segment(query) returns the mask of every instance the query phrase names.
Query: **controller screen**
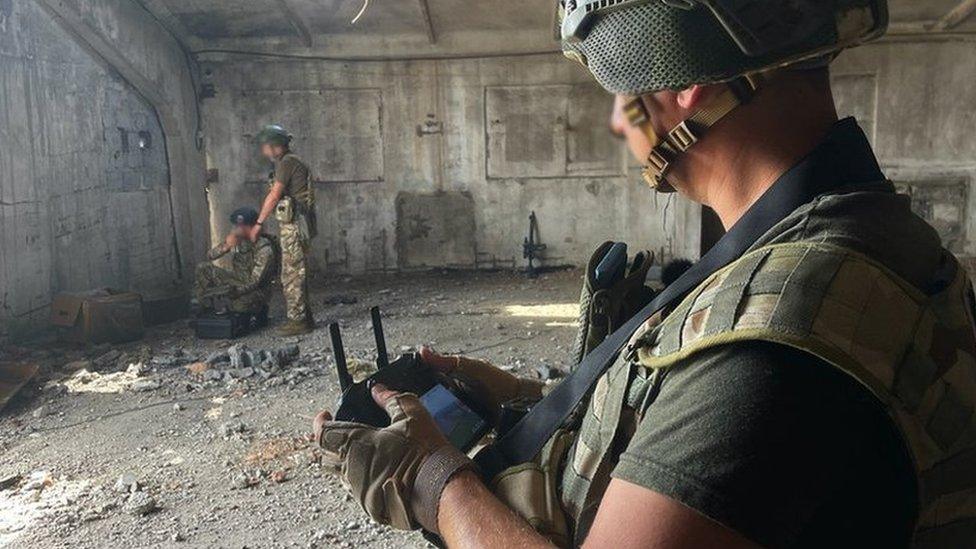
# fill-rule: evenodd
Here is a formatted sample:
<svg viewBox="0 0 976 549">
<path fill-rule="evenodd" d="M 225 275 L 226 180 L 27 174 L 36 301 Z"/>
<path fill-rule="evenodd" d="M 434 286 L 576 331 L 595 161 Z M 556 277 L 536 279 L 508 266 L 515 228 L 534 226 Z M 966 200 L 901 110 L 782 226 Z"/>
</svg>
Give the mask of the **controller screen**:
<svg viewBox="0 0 976 549">
<path fill-rule="evenodd" d="M 439 428 L 456 448 L 465 451 L 474 445 L 485 431 L 487 426 L 486 422 L 446 388 L 438 384 L 419 399 L 432 416 Z"/>
</svg>

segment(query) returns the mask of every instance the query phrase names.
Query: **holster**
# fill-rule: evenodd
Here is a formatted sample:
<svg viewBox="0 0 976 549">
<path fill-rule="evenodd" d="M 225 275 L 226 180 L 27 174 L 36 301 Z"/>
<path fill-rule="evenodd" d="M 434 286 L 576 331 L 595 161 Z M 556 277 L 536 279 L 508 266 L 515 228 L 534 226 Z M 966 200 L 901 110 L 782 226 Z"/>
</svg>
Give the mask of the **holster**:
<svg viewBox="0 0 976 549">
<path fill-rule="evenodd" d="M 314 210 L 295 198 L 289 196 L 281 199 L 278 203 L 275 209 L 275 217 L 278 222 L 284 224 L 294 224 L 297 226 L 303 242 L 307 243 L 317 236 L 317 218 Z"/>
<path fill-rule="evenodd" d="M 655 292 L 645 285 L 647 274 L 653 262 L 653 254 L 648 251 L 642 251 L 636 254 L 621 278 L 613 283 L 609 288 L 601 289 L 596 288 L 596 268 L 613 245 L 613 242 L 606 242 L 595 251 L 587 265 L 580 298 L 579 330 L 574 346 L 574 364 L 579 364 L 585 356 L 653 299 Z"/>
</svg>

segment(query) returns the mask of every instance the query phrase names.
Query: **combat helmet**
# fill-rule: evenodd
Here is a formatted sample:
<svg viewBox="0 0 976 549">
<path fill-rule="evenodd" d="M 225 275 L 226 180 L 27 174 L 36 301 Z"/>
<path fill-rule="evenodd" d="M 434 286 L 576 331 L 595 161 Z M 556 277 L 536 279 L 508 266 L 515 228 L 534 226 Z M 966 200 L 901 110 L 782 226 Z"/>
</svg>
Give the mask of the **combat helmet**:
<svg viewBox="0 0 976 549">
<path fill-rule="evenodd" d="M 825 65 L 841 50 L 880 37 L 888 27 L 887 0 L 558 0 L 558 19 L 564 55 L 583 64 L 607 91 L 631 97 L 624 109 L 632 125 L 647 133 L 654 147 L 645 163 L 644 177 L 653 188 L 666 193 L 674 190 L 666 176 L 675 159 L 700 140 L 708 129 L 741 104 L 747 102 L 762 83 L 764 73 L 781 67 Z M 727 83 L 729 88 L 709 105 L 662 137 L 653 130 L 641 95 L 657 91 L 685 89 L 695 84 Z"/>
<path fill-rule="evenodd" d="M 259 145 L 268 144 L 284 146 L 289 145 L 293 137 L 283 126 L 276 124 L 271 124 L 263 127 L 261 131 L 257 134 L 255 139 Z"/>
</svg>

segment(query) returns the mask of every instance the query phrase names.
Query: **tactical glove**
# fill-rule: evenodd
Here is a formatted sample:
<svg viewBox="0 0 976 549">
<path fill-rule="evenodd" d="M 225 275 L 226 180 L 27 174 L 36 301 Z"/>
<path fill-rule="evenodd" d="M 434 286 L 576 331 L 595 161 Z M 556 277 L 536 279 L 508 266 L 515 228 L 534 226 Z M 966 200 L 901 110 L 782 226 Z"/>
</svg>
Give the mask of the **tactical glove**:
<svg viewBox="0 0 976 549">
<path fill-rule="evenodd" d="M 638 252 L 620 277 L 607 287 L 603 288 L 598 287 L 596 279 L 596 269 L 613 246 L 614 242 L 606 242 L 597 249 L 589 261 L 586 269 L 580 301 L 579 331 L 574 346 L 574 364 L 579 364 L 585 356 L 653 299 L 654 291 L 645 285 L 648 272 L 653 262 L 653 254 L 647 251 Z"/>
<path fill-rule="evenodd" d="M 324 462 L 342 476 L 343 482 L 365 511 L 375 521 L 401 530 L 413 530 L 421 527 L 430 532 L 438 533 L 437 519 L 441 494 L 448 481 L 458 472 L 475 469 L 473 462 L 450 444 L 416 396 L 412 394 L 395 394 L 377 385 L 372 392 L 377 400 L 387 399 L 385 408 L 391 419 L 391 426 L 381 429 L 355 423 L 327 421 L 317 426 L 316 441 L 325 452 Z"/>
<path fill-rule="evenodd" d="M 521 378 L 481 360 L 458 356 L 450 356 L 438 355 L 428 348 L 423 348 L 420 354 L 423 361 L 440 373 L 478 404 L 483 411 L 490 415 L 489 419 L 493 426 L 497 427 L 502 414 L 502 404 L 516 400 L 538 401 L 542 398 L 545 384 L 537 380 Z"/>
</svg>

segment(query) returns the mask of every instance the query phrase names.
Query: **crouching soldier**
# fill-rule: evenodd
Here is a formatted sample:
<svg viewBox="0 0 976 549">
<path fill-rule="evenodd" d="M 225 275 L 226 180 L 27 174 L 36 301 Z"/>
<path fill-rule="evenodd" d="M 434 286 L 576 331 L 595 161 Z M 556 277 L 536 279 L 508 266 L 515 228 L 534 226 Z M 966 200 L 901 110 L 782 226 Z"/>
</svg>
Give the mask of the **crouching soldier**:
<svg viewBox="0 0 976 549">
<path fill-rule="evenodd" d="M 258 212 L 252 208 L 245 207 L 232 212 L 230 219 L 234 227 L 222 243 L 208 252 L 208 261 L 198 265 L 196 272 L 195 297 L 201 310 L 215 310 L 218 300 L 226 299 L 228 310 L 237 313 L 247 313 L 255 315 L 262 323 L 266 322 L 273 283 L 278 270 L 278 246 L 274 237 L 261 233 L 255 242 L 251 242 L 250 235 L 257 222 Z M 232 254 L 232 267 L 229 271 L 211 263 L 228 254 Z"/>
</svg>

